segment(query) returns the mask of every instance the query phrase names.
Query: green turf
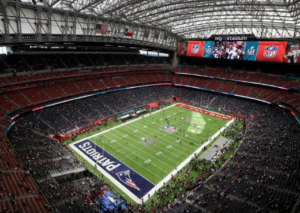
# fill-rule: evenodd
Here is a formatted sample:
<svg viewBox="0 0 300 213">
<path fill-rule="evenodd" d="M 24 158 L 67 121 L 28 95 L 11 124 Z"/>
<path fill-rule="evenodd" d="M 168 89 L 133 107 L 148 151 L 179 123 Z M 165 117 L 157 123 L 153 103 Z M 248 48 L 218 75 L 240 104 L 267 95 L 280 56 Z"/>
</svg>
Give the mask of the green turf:
<svg viewBox="0 0 300 213">
<path fill-rule="evenodd" d="M 104 145 L 100 141 L 98 136 L 91 138 L 90 140 L 102 147 L 112 155 L 127 165 L 154 184 L 158 183 L 180 164 L 200 146 L 202 142 L 209 138 L 223 126 L 227 123 L 227 121 L 175 106 L 156 113 L 149 116 L 101 134 L 101 140 L 104 141 Z M 167 125 L 166 117 L 169 119 L 169 125 L 178 128 L 178 133 L 170 133 L 160 129 L 162 126 Z M 156 141 L 152 145 L 147 146 L 142 143 L 142 138 L 151 138 Z M 182 116 L 192 120 L 188 123 L 181 120 Z M 144 162 L 150 158 L 151 163 L 146 163 Z M 163 154 L 159 157 L 156 153 L 161 152 Z M 182 134 L 188 134 L 187 138 Z M 194 145 L 190 145 L 190 141 L 194 143 Z M 181 144 L 177 141 L 181 139 Z M 214 123 L 215 119 L 218 121 Z M 194 127 L 195 125 L 201 127 Z"/>
</svg>

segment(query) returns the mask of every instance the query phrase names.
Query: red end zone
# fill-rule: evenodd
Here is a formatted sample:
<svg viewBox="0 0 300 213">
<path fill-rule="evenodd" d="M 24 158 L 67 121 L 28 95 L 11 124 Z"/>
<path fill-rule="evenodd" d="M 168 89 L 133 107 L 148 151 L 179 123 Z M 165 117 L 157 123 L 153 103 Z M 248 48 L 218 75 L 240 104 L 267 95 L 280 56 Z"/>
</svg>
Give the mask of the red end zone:
<svg viewBox="0 0 300 213">
<path fill-rule="evenodd" d="M 225 120 L 230 121 L 233 119 L 230 117 L 218 114 L 217 114 L 213 112 L 208 111 L 196 108 L 184 105 L 185 104 L 177 104 L 176 106 L 187 109 L 193 111 L 197 112 L 211 116 Z"/>
</svg>

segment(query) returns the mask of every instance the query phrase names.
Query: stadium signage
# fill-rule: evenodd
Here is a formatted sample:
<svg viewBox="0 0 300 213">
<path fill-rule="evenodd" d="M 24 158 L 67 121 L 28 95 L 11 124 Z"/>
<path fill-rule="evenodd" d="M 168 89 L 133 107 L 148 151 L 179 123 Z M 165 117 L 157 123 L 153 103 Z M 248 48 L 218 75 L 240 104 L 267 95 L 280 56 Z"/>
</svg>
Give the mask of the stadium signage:
<svg viewBox="0 0 300 213">
<path fill-rule="evenodd" d="M 87 139 L 74 143 L 70 146 L 78 153 L 87 160 L 91 164 L 96 166 L 97 164 L 97 169 L 102 173 L 112 180 L 119 183 L 136 196 L 140 199 L 146 195 L 155 185 L 123 163 L 106 151 L 91 141 Z M 122 154 L 126 157 L 125 153 Z"/>
<path fill-rule="evenodd" d="M 215 37 L 215 41 L 246 41 L 249 39 L 246 37 L 230 37 L 224 36 L 226 37 Z"/>
<path fill-rule="evenodd" d="M 260 61 L 271 62 L 296 63 L 300 64 L 300 45 L 294 41 L 257 41 L 245 36 L 215 36 L 212 41 L 206 40 L 198 41 L 192 40 L 185 43 L 186 47 L 184 51 L 178 47 L 178 56 L 184 56 L 210 58 L 230 60 Z"/>
</svg>

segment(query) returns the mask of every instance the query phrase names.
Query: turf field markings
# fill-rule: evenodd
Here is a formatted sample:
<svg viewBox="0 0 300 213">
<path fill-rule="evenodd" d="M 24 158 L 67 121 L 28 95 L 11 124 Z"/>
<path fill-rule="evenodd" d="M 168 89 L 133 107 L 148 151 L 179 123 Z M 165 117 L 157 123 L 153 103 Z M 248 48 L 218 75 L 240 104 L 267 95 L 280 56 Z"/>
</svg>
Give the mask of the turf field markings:
<svg viewBox="0 0 300 213">
<path fill-rule="evenodd" d="M 151 172 L 153 174 L 160 178 L 163 178 L 159 176 L 148 169 L 146 168 L 137 161 L 134 160 L 129 157 L 131 154 L 131 152 L 127 157 L 126 153 L 124 156 L 132 161 L 140 165 L 141 167 L 142 165 L 142 168 L 147 170 Z M 165 171 L 158 167 L 154 164 L 150 164 L 152 165 L 159 169 L 160 170 L 165 172 Z M 127 150 L 129 150 L 129 149 L 125 147 L 120 144 L 118 144 Z M 108 146 L 109 146 L 114 149 L 115 149 L 115 148 L 111 146 L 108 144 Z M 141 157 L 143 160 L 147 160 L 145 158 Z M 135 151 L 141 150 L 141 148 L 140 148 Z M 122 163 L 124 162 L 120 159 L 120 160 Z M 110 139 L 112 138 L 107 137 Z M 113 155 L 112 153 L 111 155 Z"/>
<path fill-rule="evenodd" d="M 219 130 L 217 129 L 216 129 L 216 125 L 212 124 L 208 123 L 210 124 L 205 125 L 205 131 L 203 130 L 202 129 L 201 133 L 205 133 L 204 134 L 200 136 L 198 132 L 198 134 L 192 134 L 190 138 L 192 139 L 200 142 L 202 139 L 202 141 L 206 141 L 207 139 L 204 135 L 208 133 L 212 134 Z M 202 115 L 204 116 L 198 116 L 195 118 L 202 119 L 196 123 L 204 124 L 207 123 L 202 121 L 206 121 L 204 120 L 208 119 L 208 116 L 204 114 Z M 187 116 L 190 116 L 190 113 L 187 113 L 191 110 L 184 110 L 182 114 L 182 116 L 186 116 L 185 115 L 188 114 Z M 222 122 L 220 122 L 219 122 L 217 126 L 221 128 L 223 126 Z M 177 121 L 172 120 L 172 125 L 174 121 L 174 123 L 178 123 L 182 124 L 181 122 L 176 120 Z M 175 134 L 178 138 L 178 136 L 184 141 L 185 141 L 183 137 L 177 134 Z M 188 124 L 184 124 L 186 125 L 182 125 L 182 127 L 187 128 Z M 225 120 L 224 126 L 227 122 Z M 220 126 L 220 123 L 222 124 Z M 177 128 L 180 129 L 180 128 L 181 127 Z M 180 133 L 179 130 L 178 133 Z M 198 136 L 196 136 L 199 135 L 199 138 L 198 137 Z M 217 117 L 216 120 L 218 119 Z M 171 110 L 173 110 L 172 108 Z M 200 143 L 199 145 L 201 145 Z"/>
<path fill-rule="evenodd" d="M 202 144 L 201 142 L 200 144 L 200 140 L 202 140 L 206 142 L 206 139 L 202 138 L 203 136 L 202 134 L 202 137 L 196 140 L 199 141 L 199 143 L 195 142 L 195 144 L 199 145 L 203 145 Z M 186 142 L 187 146 L 190 141 L 190 139 L 184 138 L 183 139 L 180 135 L 180 137 L 184 143 L 185 142 Z M 214 130 L 209 132 L 211 134 L 212 134 L 218 131 L 216 129 L 212 129 Z M 181 145 L 178 144 L 173 144 L 179 146 Z M 190 150 L 192 149 L 187 149 L 185 150 L 192 151 Z M 168 142 L 169 142 L 169 140 L 165 140 Z M 194 148 L 191 150 L 195 150 L 195 148 Z M 183 147 L 180 147 L 181 150 Z M 174 135 L 177 136 L 178 138 L 178 135 Z M 205 133 L 207 132 L 206 130 Z M 176 148 L 175 150 L 177 150 Z M 164 138 L 163 139 L 164 141 Z"/>
<path fill-rule="evenodd" d="M 133 153 L 132 150 L 130 154 L 129 152 L 130 155 L 139 150 L 143 151 L 144 153 L 149 154 L 150 157 L 152 155 L 148 153 L 145 151 L 141 149 L 146 146 L 141 146 L 143 147 L 139 148 L 131 143 L 130 144 L 136 148 L 137 148 Z M 157 158 L 158 160 L 159 161 L 166 165 L 167 166 L 172 167 L 170 168 L 174 168 L 168 164 L 167 164 L 164 162 L 160 160 L 158 159 L 160 158 Z M 162 169 L 158 167 L 154 164 L 151 165 L 153 165 L 161 170 L 162 170 Z M 119 143 L 116 143 L 122 147 L 125 147 Z M 114 136 L 118 137 L 120 137 L 116 135 L 118 134 L 114 134 Z M 176 162 L 174 161 L 173 160 L 169 158 L 171 161 Z M 110 139 L 111 139 L 110 137 L 106 136 L 107 137 Z M 137 140 L 132 139 L 135 141 Z M 129 150 L 128 148 L 125 149 Z M 151 149 L 154 151 L 156 150 Z M 144 159 L 143 157 L 140 158 Z"/>
<path fill-rule="evenodd" d="M 149 147 L 149 146 L 147 147 L 148 146 L 143 146 L 140 148 L 139 148 L 131 143 L 131 145 L 137 148 L 138 148 L 135 152 L 138 150 L 140 150 L 144 147 L 146 147 L 152 150 L 152 151 L 157 152 L 157 150 L 155 150 Z M 170 161 L 175 163 L 176 164 L 180 163 L 181 161 L 178 162 L 166 156 L 163 156 L 166 158 L 170 160 Z M 167 165 L 168 166 L 173 168 L 172 166 L 160 160 L 159 159 L 158 157 L 157 160 Z M 134 141 L 138 143 L 136 144 L 141 144 L 139 143 L 138 142 L 138 141 L 132 138 L 130 138 Z M 148 152 L 142 150 L 143 152 L 149 154 L 151 157 L 151 154 L 147 153 Z M 178 155 L 174 155 L 176 156 L 180 159 L 181 159 Z M 118 137 L 116 134 L 114 136 Z M 160 150 L 162 147 L 159 147 Z M 171 155 L 173 154 L 169 152 Z"/>
<path fill-rule="evenodd" d="M 191 151 L 192 152 L 196 149 L 191 147 L 191 149 L 184 149 L 186 150 L 189 152 L 188 155 Z M 182 152 L 175 148 L 175 149 L 177 152 L 181 152 L 183 156 L 187 155 L 187 153 Z M 163 148 L 164 150 L 164 148 L 160 146 L 154 145 L 155 146 L 159 148 Z M 168 144 L 169 142 L 170 144 L 170 140 L 166 140 Z M 161 141 L 157 141 L 156 144 L 160 144 L 161 143 L 157 143 Z M 166 152 L 170 153 L 170 152 L 166 150 Z M 175 145 L 180 146 L 180 145 L 175 144 Z M 179 147 L 181 149 L 184 147 Z M 184 158 L 185 160 L 185 157 Z"/>
<path fill-rule="evenodd" d="M 200 132 L 203 133 L 212 133 L 216 131 L 217 130 L 219 130 L 215 128 L 217 128 L 216 125 L 207 124 L 206 127 L 205 131 L 206 130 L 205 132 L 204 129 Z M 179 127 L 177 127 L 178 131 L 176 131 L 180 133 L 179 128 L 180 130 L 182 125 L 182 128 L 189 128 L 185 126 L 189 126 L 189 124 L 180 125 L 180 124 L 184 124 L 179 121 L 171 121 L 173 122 L 169 125 L 173 125 L 174 123 L 177 124 L 179 123 Z M 199 139 L 196 135 L 197 134 L 194 134 L 191 136 L 194 140 L 196 136 L 196 140 L 200 140 Z M 218 126 L 221 128 L 223 126 L 217 125 Z M 199 123 L 201 123 L 200 121 Z"/>
<path fill-rule="evenodd" d="M 198 137 L 194 135 L 190 136 L 190 139 L 196 140 L 195 144 L 196 143 L 197 144 L 198 140 L 200 143 L 200 140 L 206 141 L 207 139 L 204 138 L 206 133 L 210 133 L 211 134 L 219 130 L 216 129 L 214 128 L 209 127 L 212 125 L 208 125 L 207 128 L 211 130 L 209 131 L 203 131 L 200 133 L 205 133 L 205 134 L 201 135 L 203 137 L 199 138 Z M 190 140 L 186 139 L 186 138 L 181 136 L 181 135 L 183 132 L 176 131 L 180 134 L 178 134 L 172 133 L 177 137 L 178 137 L 184 141 L 182 142 L 186 141 L 187 144 L 187 146 Z M 173 121 L 171 122 L 178 123 L 182 123 L 179 121 Z M 177 127 L 178 131 L 180 128 Z M 151 127 L 149 127 L 153 129 L 155 128 Z M 159 131 L 160 131 L 159 127 L 158 130 Z M 142 122 L 144 122 L 143 120 Z M 132 125 L 134 125 L 133 123 Z M 171 123 L 170 125 L 172 125 Z M 155 132 L 157 132 L 156 130 Z M 179 144 L 178 146 L 180 146 Z"/>
<path fill-rule="evenodd" d="M 207 124 L 206 126 L 209 131 L 202 131 L 203 133 L 207 133 L 207 132 L 211 133 L 215 132 L 215 126 L 217 125 L 211 124 Z M 205 124 L 207 123 L 202 121 L 204 121 L 208 118 L 207 117 L 205 114 L 203 118 L 203 116 L 195 117 L 201 119 L 202 122 L 198 122 L 201 124 Z M 176 120 L 174 121 L 173 119 L 171 122 L 179 123 L 181 127 L 181 124 L 185 124 L 182 126 L 188 125 L 190 124 L 186 124 Z M 188 111 L 182 113 L 183 115 L 187 115 L 185 114 L 188 113 L 189 116 L 190 114 L 188 112 L 190 110 L 186 110 Z M 219 121 L 218 125 L 220 123 Z M 222 127 L 221 125 L 220 128 Z M 179 127 L 178 129 L 180 129 Z M 197 139 L 198 141 L 198 138 Z"/>
<path fill-rule="evenodd" d="M 220 123 L 215 125 L 209 124 L 205 125 L 201 130 L 202 134 L 203 132 L 216 131 L 214 130 L 218 127 L 222 127 L 222 124 Z M 185 129 L 192 128 L 193 124 L 188 124 L 178 121 L 180 122 L 174 121 L 172 121 L 172 124 L 179 124 L 179 125 L 178 129 L 187 128 Z M 201 124 L 202 126 L 203 122 L 199 121 L 198 123 L 197 121 L 198 125 Z M 194 135 L 196 135 L 195 133 Z"/>
<path fill-rule="evenodd" d="M 162 131 L 159 127 L 157 131 L 153 131 L 149 132 L 147 130 L 145 134 L 149 134 L 148 135 L 157 133 L 158 132 Z M 165 139 L 166 138 L 160 137 L 157 138 L 160 139 L 155 143 L 159 142 L 159 140 L 166 140 L 167 142 L 171 142 L 170 141 Z M 157 144 L 151 144 L 156 147 L 162 148 L 162 147 L 155 145 Z M 182 150 L 182 148 L 188 151 L 189 151 L 191 150 L 181 147 Z M 178 150 L 175 151 L 177 151 L 182 153 L 183 154 L 187 154 Z M 177 154 L 176 156 L 181 159 Z M 138 128 L 137 126 L 136 128 Z"/>
<path fill-rule="evenodd" d="M 177 137 L 182 138 L 180 139 L 185 139 L 181 137 L 183 136 L 180 136 L 174 132 L 173 134 Z M 159 127 L 158 130 L 153 132 L 151 130 L 151 133 L 154 133 L 162 131 Z M 179 134 L 182 132 L 177 131 L 178 134 L 179 132 Z M 196 138 L 196 140 L 199 140 L 199 138 Z M 139 128 L 137 127 L 135 126 L 135 128 Z M 149 127 L 152 128 L 153 130 L 153 127 Z M 195 140 L 194 136 L 193 139 Z M 214 132 L 213 130 L 212 132 Z M 187 148 L 186 150 L 188 150 Z M 164 141 L 164 138 L 163 139 Z"/>
<path fill-rule="evenodd" d="M 170 157 L 165 156 L 166 158 L 173 162 L 177 164 L 181 162 L 181 161 L 178 162 L 173 159 L 169 158 Z M 169 153 L 172 155 L 174 155 L 181 160 L 182 158 L 179 156 L 167 151 Z M 140 144 L 139 141 L 135 140 L 137 139 L 131 138 L 133 141 L 137 142 L 137 144 Z M 148 147 L 148 148 L 155 152 L 157 152 L 157 150 L 153 149 L 149 146 Z M 162 147 L 158 146 L 154 146 L 158 148 L 158 149 L 162 149 Z M 143 137 L 147 138 L 146 137 L 146 136 L 143 135 Z M 139 136 L 134 136 L 137 137 Z M 151 144 L 154 145 L 156 144 Z M 184 154 L 186 153 L 181 153 Z M 146 145 L 145 147 L 147 147 Z M 156 142 L 157 144 L 157 141 Z"/>
<path fill-rule="evenodd" d="M 146 133 L 146 134 L 150 135 L 148 134 L 155 134 L 157 132 L 161 131 L 161 129 L 156 130 L 158 131 L 151 132 L 149 133 L 148 131 L 144 130 Z M 180 159 L 181 159 L 180 156 L 173 154 L 171 154 L 176 156 Z M 178 150 L 177 151 L 182 153 L 183 154 L 187 154 Z M 160 147 L 155 145 L 155 144 L 152 144 L 153 146 L 158 147 Z M 151 148 L 150 147 L 150 146 L 149 147 L 150 149 L 154 150 Z M 191 150 L 187 149 L 185 149 L 189 151 Z M 162 139 L 162 137 L 158 138 L 161 139 Z M 140 134 L 142 134 L 141 131 Z M 145 136 L 144 136 L 145 138 L 147 137 Z M 168 139 L 167 142 L 169 142 Z M 137 128 L 139 127 L 134 127 Z M 128 128 L 130 128 L 129 126 Z"/>
</svg>

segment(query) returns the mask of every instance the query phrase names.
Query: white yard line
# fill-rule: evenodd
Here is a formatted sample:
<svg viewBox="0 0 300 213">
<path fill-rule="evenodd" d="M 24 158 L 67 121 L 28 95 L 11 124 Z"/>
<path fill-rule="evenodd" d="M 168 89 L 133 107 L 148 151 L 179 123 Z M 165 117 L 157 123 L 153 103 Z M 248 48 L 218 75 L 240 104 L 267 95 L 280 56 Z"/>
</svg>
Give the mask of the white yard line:
<svg viewBox="0 0 300 213">
<path fill-rule="evenodd" d="M 145 147 L 143 146 L 140 148 L 137 147 L 131 144 L 129 145 L 136 147 L 137 150 L 135 151 L 140 150 L 142 150 L 144 153 L 149 154 L 145 151 L 141 149 Z M 123 147 L 123 149 L 129 150 L 130 152 L 130 150 L 129 147 L 128 149 L 126 145 L 124 146 L 117 142 L 115 142 L 119 145 Z M 165 171 L 163 170 L 159 167 L 153 164 L 151 165 L 153 165 L 157 168 L 162 171 Z M 147 170 L 155 175 L 160 178 L 162 178 L 151 171 L 147 169 Z M 148 160 L 144 158 L 143 158 L 140 154 L 140 158 L 144 160 Z M 129 157 L 132 153 L 131 151 L 128 156 L 129 160 L 130 159 Z M 110 145 L 107 145 L 113 148 L 114 150 L 115 148 Z M 145 168 L 146 169 L 144 166 L 138 163 L 136 164 L 138 164 Z M 171 167 L 171 166 L 165 163 L 167 166 Z M 108 137 L 111 141 L 111 138 L 107 136 L 105 137 Z M 118 137 L 117 135 L 114 136 Z M 160 161 L 163 163 L 165 162 Z M 125 155 L 126 157 L 126 152 Z"/>
<path fill-rule="evenodd" d="M 148 147 L 148 148 L 155 152 L 158 152 L 162 150 L 156 150 L 154 149 L 149 146 Z M 154 144 L 150 144 L 152 145 L 159 148 L 160 149 L 166 149 L 155 145 L 155 143 L 152 143 Z M 159 140 L 163 138 L 159 136 L 157 138 L 153 138 L 151 139 L 155 139 Z M 158 131 L 156 131 L 152 132 L 152 134 L 156 132 L 159 132 L 160 131 L 160 127 Z M 181 159 L 180 156 L 173 154 L 173 155 L 177 156 L 176 157 Z M 172 155 L 172 153 L 170 151 L 164 150 L 167 152 L 171 154 Z M 169 158 L 170 160 L 174 162 L 179 163 L 177 162 L 176 161 Z M 138 141 L 132 138 L 130 138 L 136 142 L 138 142 Z M 186 154 L 184 152 L 178 151 L 181 152 L 182 154 Z M 122 134 L 122 132 L 118 131 L 119 130 L 115 130 L 117 131 Z M 135 129 L 128 127 L 129 128 L 133 130 Z M 144 136 L 145 138 L 148 136 Z M 136 128 L 138 128 L 137 126 Z M 188 151 L 190 151 L 189 149 Z M 148 134 L 148 131 L 147 132 Z"/>
<path fill-rule="evenodd" d="M 148 199 L 148 194 L 150 194 L 150 197 L 160 188 L 163 186 L 163 183 L 167 183 L 171 178 L 173 174 L 173 176 L 179 171 L 193 158 L 195 153 L 197 154 L 206 146 L 225 129 L 233 122 L 234 122 L 234 119 L 230 121 L 223 127 L 212 136 L 208 141 L 203 144 L 194 152 L 179 165 L 178 164 L 177 169 L 172 171 L 152 189 L 141 199 L 140 199 L 136 196 L 113 177 L 107 172 L 99 166 L 97 166 L 97 170 L 99 171 L 110 180 L 125 193 L 133 199 L 136 203 L 141 204 L 143 199 L 145 203 Z M 144 118 L 140 117 L 130 121 L 112 128 L 104 131 L 85 138 L 70 144 L 71 147 L 84 158 L 92 165 L 94 165 L 96 161 L 91 160 L 88 156 L 83 153 L 73 145 L 87 139 L 93 138 L 97 136 L 105 133 L 111 130 L 116 129 L 120 127 Z M 165 108 L 159 110 L 155 112 L 151 113 L 151 115 L 157 113 L 163 110 L 163 109 L 167 109 L 175 106 L 177 103 L 172 105 Z M 146 117 L 150 116 L 150 114 L 148 114 L 142 117 Z M 144 177 L 144 178 L 150 182 L 147 178 Z M 217 113 L 215 114 L 219 114 L 221 113 Z M 125 164 L 127 166 L 130 168 L 129 166 Z M 138 175 L 140 175 L 143 177 L 141 174 Z"/>
</svg>

